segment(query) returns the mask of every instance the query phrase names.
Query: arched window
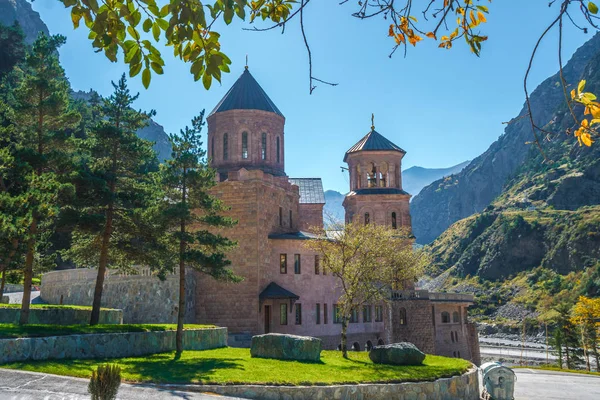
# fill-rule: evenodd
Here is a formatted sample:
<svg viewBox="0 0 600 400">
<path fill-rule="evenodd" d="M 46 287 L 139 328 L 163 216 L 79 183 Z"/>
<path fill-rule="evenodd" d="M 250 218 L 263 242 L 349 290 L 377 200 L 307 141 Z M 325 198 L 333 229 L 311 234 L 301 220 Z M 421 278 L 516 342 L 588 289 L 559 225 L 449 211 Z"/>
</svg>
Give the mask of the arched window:
<svg viewBox="0 0 600 400">
<path fill-rule="evenodd" d="M 223 136 L 223 160 L 227 160 L 228 158 L 228 135 L 226 132 Z"/>
<path fill-rule="evenodd" d="M 278 136 L 276 139 L 276 159 L 277 163 L 280 163 L 280 139 Z"/>
<path fill-rule="evenodd" d="M 453 352 L 453 357 L 456 357 L 456 351 Z"/>
<path fill-rule="evenodd" d="M 399 325 L 406 325 L 407 323 L 406 309 L 404 308 L 400 308 L 399 313 L 399 318 L 398 323 L 399 321 Z"/>
<path fill-rule="evenodd" d="M 352 346 L 352 350 L 355 351 L 360 351 L 360 344 L 358 342 L 354 342 Z"/>
<path fill-rule="evenodd" d="M 370 351 L 373 347 L 372 343 L 369 339 L 366 343 L 365 348 L 366 351 Z"/>
<path fill-rule="evenodd" d="M 442 322 L 443 323 L 450 323 L 450 314 L 447 312 L 442 312 L 441 316 Z"/>
<path fill-rule="evenodd" d="M 454 311 L 453 314 L 453 323 L 458 323 L 460 322 L 459 313 L 456 311 Z"/>
<path fill-rule="evenodd" d="M 388 166 L 386 163 L 382 163 L 379 167 L 379 187 L 387 187 L 388 170 Z"/>
<path fill-rule="evenodd" d="M 457 352 L 458 358 L 461 358 L 460 351 Z"/>
<path fill-rule="evenodd" d="M 377 345 L 379 346 L 384 345 L 384 343 L 383 339 L 379 338 L 381 339 L 378 339 Z"/>
<path fill-rule="evenodd" d="M 391 217 L 392 229 L 397 229 L 397 221 L 396 212 L 392 212 Z"/>
<path fill-rule="evenodd" d="M 456 331 L 454 332 L 455 340 L 458 344 L 459 339 L 458 336 L 458 332 Z"/>
<path fill-rule="evenodd" d="M 247 159 L 248 157 L 248 134 L 247 132 L 243 132 L 242 135 L 242 159 Z"/>
<path fill-rule="evenodd" d="M 361 187 L 361 170 L 360 165 L 358 165 L 356 166 L 355 179 L 355 189 L 360 189 Z"/>
<path fill-rule="evenodd" d="M 267 137 L 266 133 L 262 133 L 261 142 L 261 158 L 262 160 L 266 160 L 267 156 Z"/>
<path fill-rule="evenodd" d="M 368 212 L 364 214 L 364 219 L 365 225 L 369 224 L 370 222 L 370 215 Z"/>
<path fill-rule="evenodd" d="M 376 187 L 376 168 L 374 163 L 370 163 L 367 172 L 367 180 L 368 186 L 369 188 Z"/>
</svg>

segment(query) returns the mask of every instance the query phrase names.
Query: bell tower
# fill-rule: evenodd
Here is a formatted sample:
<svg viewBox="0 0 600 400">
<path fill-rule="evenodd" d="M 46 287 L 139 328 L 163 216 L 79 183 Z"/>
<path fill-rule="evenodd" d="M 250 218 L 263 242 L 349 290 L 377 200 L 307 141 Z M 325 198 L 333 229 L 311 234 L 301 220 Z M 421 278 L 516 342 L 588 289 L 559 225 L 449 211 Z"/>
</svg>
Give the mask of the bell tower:
<svg viewBox="0 0 600 400">
<path fill-rule="evenodd" d="M 246 66 L 242 74 L 213 110 L 207 118 L 208 126 L 208 156 L 211 166 L 217 170 L 220 182 L 226 180 L 229 172 L 237 171 L 243 168 L 247 170 L 260 170 L 275 176 L 286 176 L 284 166 L 284 130 L 285 118 L 251 74 Z"/>
<path fill-rule="evenodd" d="M 368 133 L 345 153 L 344 160 L 348 165 L 350 177 L 350 191 L 343 201 L 346 222 L 361 223 L 373 223 L 388 226 L 394 229 L 401 229 L 408 230 L 407 234 L 412 235 L 412 231 L 409 207 L 410 194 L 402 190 L 401 162 L 406 152 L 376 131 L 374 125 Z"/>
</svg>

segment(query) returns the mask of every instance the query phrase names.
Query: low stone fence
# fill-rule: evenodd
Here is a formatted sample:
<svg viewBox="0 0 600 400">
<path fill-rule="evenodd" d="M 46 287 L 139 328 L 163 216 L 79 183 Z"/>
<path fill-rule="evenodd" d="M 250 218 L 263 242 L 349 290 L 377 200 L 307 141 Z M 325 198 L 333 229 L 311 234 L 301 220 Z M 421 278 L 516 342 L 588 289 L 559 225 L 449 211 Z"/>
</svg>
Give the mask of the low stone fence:
<svg viewBox="0 0 600 400">
<path fill-rule="evenodd" d="M 9 339 L 0 339 L 0 363 L 19 361 L 59 359 L 78 359 L 117 358 L 138 356 L 172 351 L 176 350 L 176 331 L 158 331 L 151 332 L 107 333 Z M 185 330 L 183 340 L 185 350 L 204 350 L 225 347 L 227 343 L 227 328 L 212 328 Z"/>
<path fill-rule="evenodd" d="M 8 293 L 23 292 L 23 285 L 19 284 L 7 284 L 9 283 L 5 284 L 4 293 Z"/>
<path fill-rule="evenodd" d="M 42 308 L 30 307 L 29 322 L 31 324 L 75 325 L 89 324 L 91 315 L 91 308 L 88 310 L 84 309 L 60 308 Z M 99 324 L 123 324 L 123 311 L 116 309 L 101 309 L 100 314 Z M 0 323 L 18 323 L 20 315 L 20 308 L 4 307 L 0 307 Z"/>
<path fill-rule="evenodd" d="M 317 386 L 272 386 L 250 385 L 176 385 L 180 389 L 203 393 L 212 392 L 220 395 L 251 399 L 266 399 L 273 400 L 298 399 L 325 400 L 329 399 L 360 400 L 366 399 L 375 400 L 409 400 L 424 399 L 447 400 L 479 400 L 479 380 L 477 368 L 473 368 L 461 376 L 440 379 L 430 382 L 411 382 L 395 384 L 369 384 L 347 385 Z"/>
</svg>

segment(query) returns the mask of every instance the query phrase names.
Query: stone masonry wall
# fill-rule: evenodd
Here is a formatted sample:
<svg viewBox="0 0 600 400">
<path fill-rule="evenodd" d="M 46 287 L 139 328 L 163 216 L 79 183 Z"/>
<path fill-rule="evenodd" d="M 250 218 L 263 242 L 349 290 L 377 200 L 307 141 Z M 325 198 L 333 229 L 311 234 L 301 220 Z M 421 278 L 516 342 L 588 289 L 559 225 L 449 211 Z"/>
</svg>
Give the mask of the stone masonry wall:
<svg viewBox="0 0 600 400">
<path fill-rule="evenodd" d="M 168 275 L 165 281 L 160 280 L 147 268 L 138 268 L 139 274 L 125 274 L 115 270 L 109 270 L 104 282 L 102 301 L 102 307 L 119 309 L 123 310 L 123 323 L 177 323 L 179 275 L 175 274 Z M 43 275 L 41 289 L 41 299 L 50 304 L 69 304 L 91 306 L 97 273 L 97 269 L 73 269 L 69 270 L 54 271 Z M 186 314 L 186 323 L 194 322 L 195 296 L 191 295 L 195 290 L 195 274 L 188 273 L 186 281 L 187 285 Z"/>
<path fill-rule="evenodd" d="M 161 332 L 137 332 L 73 335 L 9 339 L 0 339 L 0 363 L 19 361 L 59 359 L 119 358 L 146 355 L 176 350 L 176 331 L 163 331 Z M 227 328 L 208 328 L 195 330 L 185 330 L 183 340 L 185 350 L 201 350 L 212 349 L 226 346 L 227 340 Z"/>
<path fill-rule="evenodd" d="M 481 364 L 481 359 L 479 342 L 478 333 L 477 327 L 475 323 L 466 323 L 467 333 L 467 339 L 469 343 L 471 355 L 471 360 L 475 365 L 480 366 Z"/>
<path fill-rule="evenodd" d="M 414 344 L 422 351 L 428 354 L 438 354 L 436 346 L 435 333 L 434 329 L 431 302 L 425 298 L 418 300 L 410 300 L 392 301 L 387 308 L 389 318 L 384 318 L 387 324 L 386 331 L 388 334 L 387 342 L 392 343 L 408 341 Z M 400 324 L 400 310 L 404 308 L 406 317 L 405 324 Z"/>
<path fill-rule="evenodd" d="M 299 230 L 304 231 L 317 231 L 322 230 L 323 226 L 323 210 L 324 204 L 299 204 Z"/>
<path fill-rule="evenodd" d="M 449 357 L 457 357 L 473 361 L 474 362 L 471 352 L 472 347 L 469 340 L 468 330 L 465 319 L 466 312 L 464 306 L 458 303 L 446 302 L 433 302 L 435 309 L 435 332 L 436 354 Z M 450 318 L 449 322 L 442 322 L 442 312 L 448 312 Z M 459 321 L 454 321 L 454 312 L 458 313 Z"/>
<path fill-rule="evenodd" d="M 91 308 L 87 310 L 63 308 L 43 308 L 31 307 L 29 317 L 29 324 L 43 324 L 68 325 L 89 324 L 91 313 Z M 113 310 L 102 309 L 100 312 L 99 324 L 123 324 L 123 314 L 122 310 Z M 0 323 L 18 323 L 20 315 L 20 308 L 4 308 L 0 306 Z"/>
<path fill-rule="evenodd" d="M 466 373 L 460 376 L 439 379 L 432 382 L 417 382 L 394 384 L 370 384 L 348 385 L 318 386 L 293 386 L 289 387 L 283 386 L 233 385 L 212 385 L 188 386 L 189 390 L 215 393 L 226 396 L 238 397 L 248 399 L 268 399 L 272 400 L 297 399 L 326 400 L 332 399 L 359 400 L 367 399 L 372 400 L 415 400 L 419 399 L 452 400 L 479 400 L 479 381 L 477 368 L 473 368 Z"/>
</svg>

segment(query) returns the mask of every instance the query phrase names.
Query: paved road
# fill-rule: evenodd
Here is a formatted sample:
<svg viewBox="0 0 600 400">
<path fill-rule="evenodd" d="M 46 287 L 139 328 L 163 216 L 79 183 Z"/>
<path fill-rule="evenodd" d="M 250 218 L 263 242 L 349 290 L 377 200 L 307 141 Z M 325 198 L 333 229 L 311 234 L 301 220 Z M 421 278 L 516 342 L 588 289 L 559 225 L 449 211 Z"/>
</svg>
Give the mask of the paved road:
<svg viewBox="0 0 600 400">
<path fill-rule="evenodd" d="M 0 400 L 75 400 L 90 399 L 87 389 L 88 379 L 83 379 L 14 370 L 0 369 Z M 125 400 L 160 400 L 164 399 L 195 400 L 234 400 L 234 398 L 207 394 L 183 392 L 161 389 L 149 386 L 122 384 L 120 388 L 118 398 Z"/>
<path fill-rule="evenodd" d="M 515 400 L 596 400 L 600 399 L 600 377 L 589 375 L 537 370 L 533 369 L 515 369 L 517 380 L 515 388 Z"/>
</svg>

